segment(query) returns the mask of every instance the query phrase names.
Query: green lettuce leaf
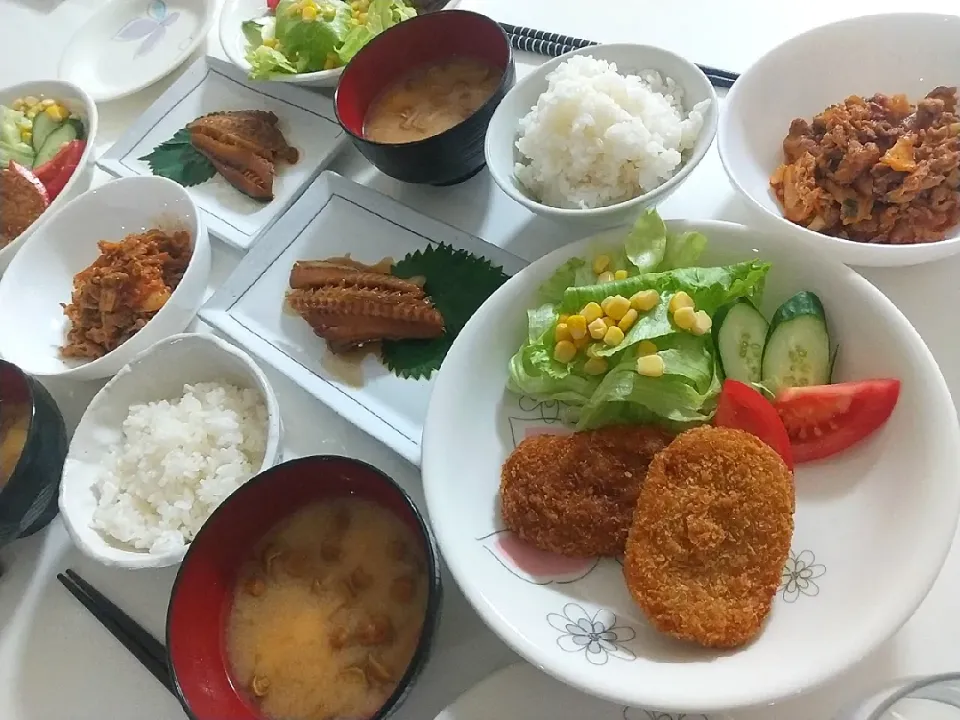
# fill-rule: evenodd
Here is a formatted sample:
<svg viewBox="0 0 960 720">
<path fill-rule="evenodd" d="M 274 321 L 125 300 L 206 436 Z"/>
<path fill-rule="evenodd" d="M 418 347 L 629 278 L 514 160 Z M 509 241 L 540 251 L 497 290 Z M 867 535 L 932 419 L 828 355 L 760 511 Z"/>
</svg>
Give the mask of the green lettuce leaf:
<svg viewBox="0 0 960 720">
<path fill-rule="evenodd" d="M 255 20 L 248 20 L 241 23 L 241 29 L 245 39 L 250 46 L 251 50 L 261 46 L 263 42 L 263 24 Z"/>
<path fill-rule="evenodd" d="M 261 45 L 248 51 L 246 59 L 251 66 L 249 77 L 255 80 L 266 80 L 277 74 L 294 74 L 299 71 L 292 65 L 284 54 L 275 49 L 264 45 Z"/>
<path fill-rule="evenodd" d="M 707 245 L 707 238 L 700 232 L 687 232 L 680 234 L 667 236 L 665 254 L 658 270 L 663 271 L 694 266 Z"/>
<path fill-rule="evenodd" d="M 646 273 L 656 271 L 663 261 L 667 245 L 667 232 L 666 227 L 656 210 L 650 209 L 643 213 L 636 221 L 624 242 L 624 250 L 626 257 L 639 273 Z"/>
<path fill-rule="evenodd" d="M 281 0 L 276 9 L 276 22 L 275 35 L 280 47 L 290 62 L 300 73 L 320 71 L 324 69 L 328 55 L 336 53 L 351 30 L 351 10 L 349 5 L 341 0 L 323 0 L 323 5 L 334 7 L 335 15 L 329 21 L 322 14 L 313 20 L 305 21 L 293 6 L 296 0 Z"/>
<path fill-rule="evenodd" d="M 364 46 L 374 37 L 390 27 L 416 15 L 416 10 L 401 0 L 372 0 L 367 11 L 367 20 L 366 24 L 355 27 L 344 37 L 342 44 L 337 51 L 341 60 L 345 65 Z"/>
</svg>

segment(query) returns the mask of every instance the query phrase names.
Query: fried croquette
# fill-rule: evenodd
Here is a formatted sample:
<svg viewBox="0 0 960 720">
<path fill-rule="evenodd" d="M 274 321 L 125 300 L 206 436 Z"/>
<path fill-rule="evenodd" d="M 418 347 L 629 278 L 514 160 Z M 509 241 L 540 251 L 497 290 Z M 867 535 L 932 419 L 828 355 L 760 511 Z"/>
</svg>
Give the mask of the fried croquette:
<svg viewBox="0 0 960 720">
<path fill-rule="evenodd" d="M 606 428 L 565 435 L 536 435 L 523 440 L 503 465 L 501 480 L 501 508 L 505 526 L 525 541 L 540 549 L 570 557 L 613 556 L 623 553 L 640 487 L 652 458 L 671 441 L 671 437 L 658 428 L 637 426 L 611 426 Z"/>
<path fill-rule="evenodd" d="M 685 432 L 654 458 L 640 492 L 624 557 L 624 576 L 631 595 L 657 630 L 713 648 L 733 648 L 749 642 L 759 631 L 770 610 L 789 551 L 794 527 L 795 493 L 793 476 L 777 453 L 754 436 L 743 431 L 705 426 Z"/>
</svg>

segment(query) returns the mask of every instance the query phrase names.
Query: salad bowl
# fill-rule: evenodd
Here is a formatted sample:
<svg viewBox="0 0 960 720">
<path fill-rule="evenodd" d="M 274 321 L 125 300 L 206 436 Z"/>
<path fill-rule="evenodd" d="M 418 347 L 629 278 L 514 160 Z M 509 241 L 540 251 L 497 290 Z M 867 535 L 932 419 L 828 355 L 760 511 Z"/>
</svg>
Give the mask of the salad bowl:
<svg viewBox="0 0 960 720">
<path fill-rule="evenodd" d="M 282 43 L 286 33 L 283 29 L 277 38 L 273 16 L 275 10 L 282 12 L 292 4 L 291 0 L 226 0 L 221 11 L 219 26 L 220 41 L 229 60 L 256 79 L 285 82 L 313 87 L 336 87 L 343 70 L 343 65 L 376 34 L 411 15 L 410 5 L 421 13 L 455 5 L 457 0 L 450 2 L 405 2 L 401 0 L 369 0 L 368 6 L 366 31 L 354 26 L 351 34 L 350 4 L 341 0 L 317 0 L 317 5 L 343 6 L 344 17 L 337 16 L 329 22 L 322 16 L 312 22 L 324 24 L 328 32 L 309 34 L 294 32 L 295 37 L 307 38 L 306 42 L 294 40 L 290 49 L 321 57 L 332 53 L 340 58 L 338 67 L 297 73 L 281 53 L 266 49 L 260 50 L 252 64 L 250 50 L 261 45 L 265 39 L 276 38 Z M 299 18 L 288 21 L 287 26 L 292 29 L 303 21 Z"/>
<path fill-rule="evenodd" d="M 98 111 L 94 101 L 87 92 L 72 83 L 56 80 L 45 80 L 28 82 L 0 89 L 0 106 L 11 109 L 15 100 L 31 96 L 54 99 L 62 103 L 72 115 L 76 115 L 84 125 L 85 146 L 74 171 L 40 216 L 11 242 L 5 246 L 0 247 L 0 276 L 4 272 L 14 256 L 37 229 L 71 199 L 89 188 L 93 173 L 93 154 L 98 126 Z M 0 157 L 7 159 L 7 154 L 0 144 Z M 4 128 L 2 134 L 12 132 L 11 128 Z M 8 166 L 5 160 L 3 167 Z"/>
<path fill-rule="evenodd" d="M 729 287 L 756 287 L 752 300 L 766 317 L 801 291 L 817 294 L 826 312 L 822 328 L 839 348 L 832 376 L 820 388 L 850 387 L 849 381 L 891 377 L 899 381 L 899 399 L 886 424 L 861 442 L 828 458 L 804 463 L 795 444 L 795 507 L 790 548 L 768 616 L 755 638 L 734 650 L 711 650 L 659 633 L 630 595 L 619 559 L 554 555 L 528 545 L 506 529 L 499 496 L 502 462 L 530 435 L 568 432 L 569 404 L 547 376 L 523 379 L 530 365 L 513 357 L 535 341 L 534 325 L 551 307 L 544 293 L 582 291 L 568 269 L 591 259 L 624 251 L 628 228 L 615 228 L 555 251 L 514 275 L 475 313 L 457 337 L 435 381 L 423 433 L 422 472 L 427 507 L 441 550 L 458 584 L 485 622 L 524 658 L 565 683 L 620 705 L 674 712 L 715 712 L 776 701 L 808 690 L 851 667 L 897 631 L 920 605 L 937 577 L 952 542 L 960 509 L 960 459 L 955 450 L 960 432 L 949 390 L 933 357 L 909 321 L 877 288 L 842 264 L 739 225 L 709 221 L 667 222 L 667 237 L 706 237 L 705 251 L 687 272 L 661 273 L 690 292 L 708 276 L 728 273 Z M 664 427 L 687 412 L 668 390 L 694 374 L 695 359 L 674 344 L 673 364 L 656 381 L 668 380 L 640 411 L 613 386 L 594 386 L 601 410 L 616 422 L 644 422 Z M 539 385 L 539 396 L 514 394 L 506 385 Z M 769 263 L 763 282 L 749 274 Z M 683 334 L 667 322 L 667 339 Z M 706 404 L 701 422 L 713 413 Z"/>
</svg>

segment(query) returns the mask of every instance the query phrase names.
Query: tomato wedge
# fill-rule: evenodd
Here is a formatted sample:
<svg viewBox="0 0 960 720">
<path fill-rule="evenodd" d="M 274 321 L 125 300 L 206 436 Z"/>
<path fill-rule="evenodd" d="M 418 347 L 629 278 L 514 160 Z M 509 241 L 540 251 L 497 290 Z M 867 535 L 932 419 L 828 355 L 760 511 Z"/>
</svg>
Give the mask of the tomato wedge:
<svg viewBox="0 0 960 720">
<path fill-rule="evenodd" d="M 754 435 L 773 449 L 781 456 L 789 470 L 793 470 L 794 464 L 790 441 L 783 423 L 771 403 L 755 389 L 748 385 L 738 381 L 726 379 L 722 387 L 714 420 L 716 426 L 743 430 Z"/>
<path fill-rule="evenodd" d="M 51 160 L 37 169 L 37 175 L 48 191 L 51 201 L 56 198 L 63 189 L 76 170 L 86 146 L 86 142 L 82 140 L 74 140 L 64 145 Z"/>
<path fill-rule="evenodd" d="M 863 440 L 882 426 L 891 415 L 898 401 L 901 383 L 896 379 L 873 379 L 869 380 L 818 386 L 790 388 L 779 392 L 773 404 L 786 429 L 796 462 L 801 463 L 828 457 L 842 451 Z"/>
</svg>

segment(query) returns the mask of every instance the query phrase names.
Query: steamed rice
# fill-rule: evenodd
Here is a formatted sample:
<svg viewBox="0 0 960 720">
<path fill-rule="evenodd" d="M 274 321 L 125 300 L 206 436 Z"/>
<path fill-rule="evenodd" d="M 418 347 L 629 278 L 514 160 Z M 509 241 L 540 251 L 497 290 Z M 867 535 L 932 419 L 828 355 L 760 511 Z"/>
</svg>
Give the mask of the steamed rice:
<svg viewBox="0 0 960 720">
<path fill-rule="evenodd" d="M 267 410 L 258 392 L 226 384 L 211 382 L 185 386 L 182 398 L 132 405 L 122 425 L 122 440 L 108 454 L 97 483 L 98 505 L 94 512 L 92 526 L 115 540 L 152 553 L 167 553 L 181 548 L 190 542 L 218 505 L 258 471 L 264 459 L 267 436 Z"/>
<path fill-rule="evenodd" d="M 662 185 L 678 171 L 685 160 L 684 152 L 692 149 L 701 131 L 710 100 L 701 101 L 687 112 L 683 109 L 683 90 L 672 79 L 651 70 L 625 76 L 618 73 L 615 64 L 584 55 L 568 58 L 547 76 L 548 87 L 522 121 L 516 147 L 523 157 L 515 166 L 516 179 L 540 202 L 558 208 L 596 208 L 629 200 Z"/>
</svg>

